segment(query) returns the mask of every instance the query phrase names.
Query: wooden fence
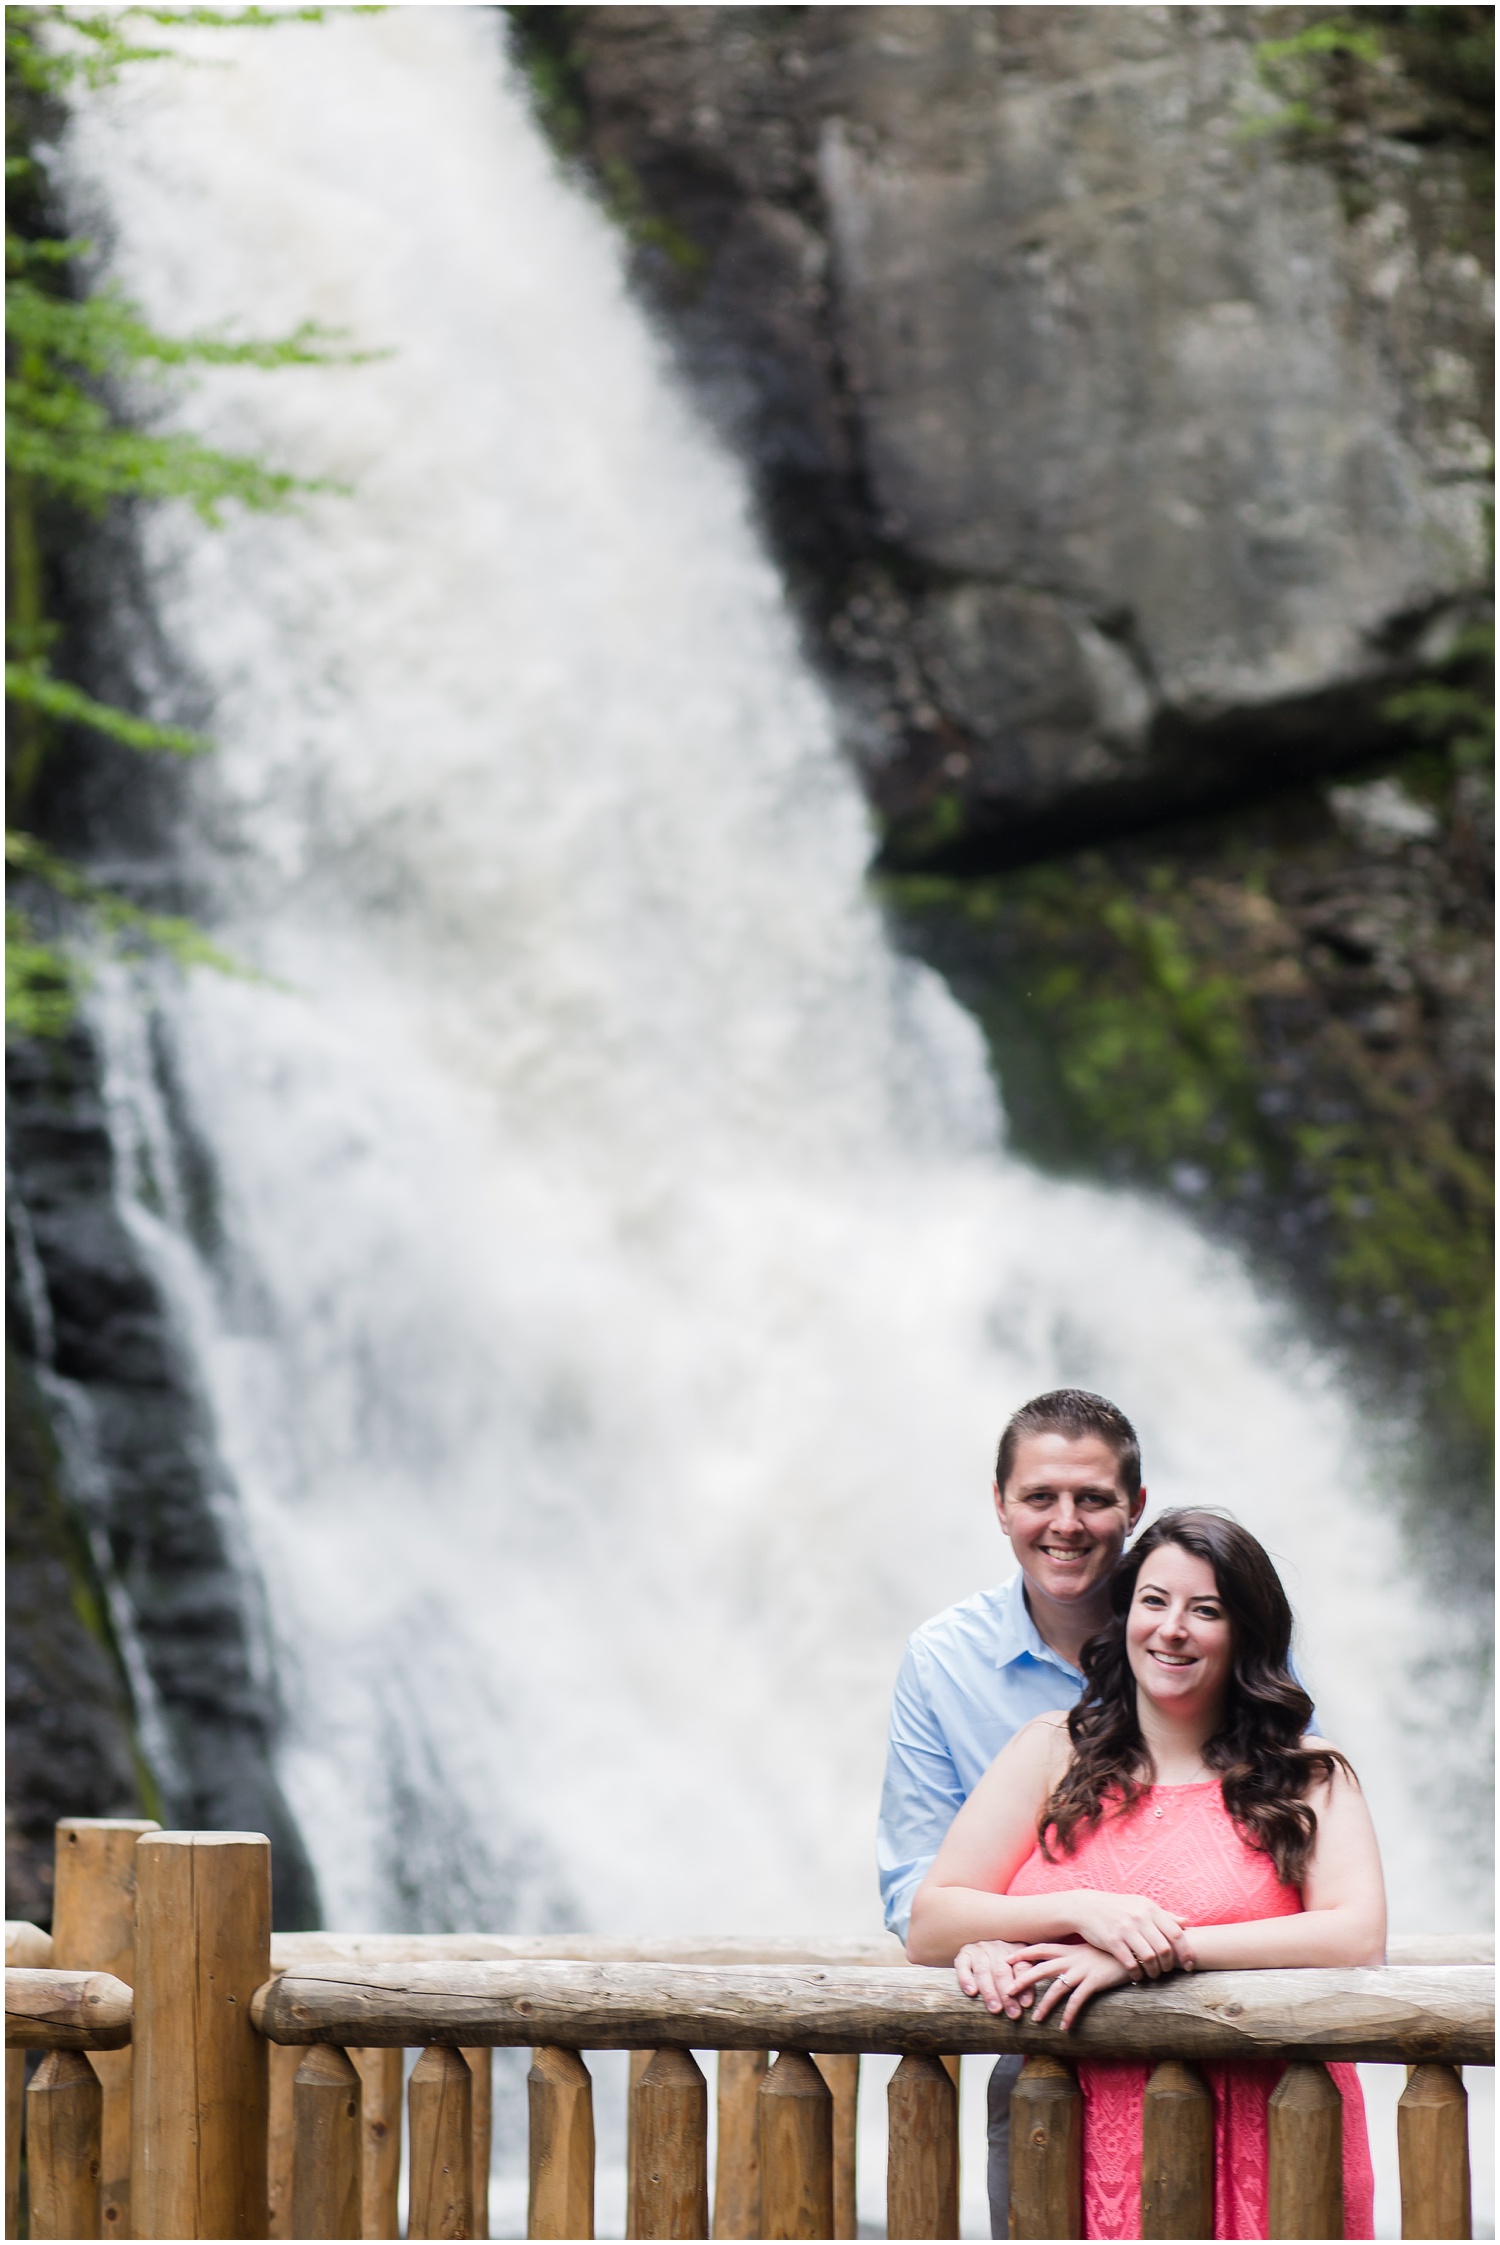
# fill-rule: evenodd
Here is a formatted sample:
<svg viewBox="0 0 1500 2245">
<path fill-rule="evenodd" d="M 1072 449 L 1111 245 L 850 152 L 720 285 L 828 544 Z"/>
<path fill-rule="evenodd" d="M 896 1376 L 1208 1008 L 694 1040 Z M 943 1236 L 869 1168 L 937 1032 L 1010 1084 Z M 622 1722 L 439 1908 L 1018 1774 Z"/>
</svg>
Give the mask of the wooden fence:
<svg viewBox="0 0 1500 2245">
<path fill-rule="evenodd" d="M 486 2235 L 489 2050 L 529 2048 L 529 2236 L 584 2239 L 593 2235 L 594 2139 L 589 2050 L 630 2051 L 627 2234 L 642 2238 L 854 2236 L 854 2112 L 861 2052 L 899 2055 L 889 2088 L 888 2235 L 951 2239 L 958 2231 L 957 2057 L 1020 2050 L 1027 2058 L 1012 2103 L 1012 2230 L 1018 2238 L 1079 2236 L 1081 2100 L 1069 2060 L 1079 2054 L 1148 2062 L 1142 2181 L 1143 2235 L 1197 2239 L 1212 2233 L 1212 2105 L 1196 2061 L 1251 2057 L 1285 2061 L 1269 2125 L 1272 2237 L 1341 2237 L 1340 2101 L 1325 2069 L 1336 2058 L 1407 2065 L 1398 2114 L 1403 2237 L 1470 2236 L 1466 2098 L 1459 2067 L 1493 2063 L 1493 1985 L 1492 1948 L 1467 1940 L 1392 1942 L 1392 1965 L 1378 1970 L 1199 1974 L 1096 1998 L 1071 2035 L 995 2018 L 959 1994 L 951 1973 L 904 1966 L 893 1943 L 271 1936 L 268 1842 L 250 1833 L 164 1833 L 149 1825 L 70 1820 L 59 1826 L 55 1932 L 7 1928 L 7 2235 L 17 2235 L 15 2188 L 24 2104 L 31 2236 L 54 2238 L 396 2237 L 404 2049 L 421 2051 L 406 2087 L 411 2238 Z M 718 2054 L 718 2155 L 710 2217 L 707 2083 L 693 2052 Z M 25 2050 L 47 2053 L 23 2093 Z"/>
</svg>

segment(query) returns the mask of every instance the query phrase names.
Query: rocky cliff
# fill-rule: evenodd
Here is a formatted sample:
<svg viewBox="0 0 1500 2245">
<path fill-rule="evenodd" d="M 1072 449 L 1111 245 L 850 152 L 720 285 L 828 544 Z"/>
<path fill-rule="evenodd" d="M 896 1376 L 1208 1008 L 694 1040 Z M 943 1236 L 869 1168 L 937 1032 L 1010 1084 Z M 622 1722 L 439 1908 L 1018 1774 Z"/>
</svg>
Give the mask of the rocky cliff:
<svg viewBox="0 0 1500 2245">
<path fill-rule="evenodd" d="M 561 150 L 588 171 L 632 238 L 634 268 L 705 405 L 742 451 L 877 812 L 896 932 L 940 965 L 989 1027 L 1015 1136 L 1036 1158 L 1161 1186 L 1237 1232 L 1451 1435 L 1486 1419 L 1492 816 L 1486 737 L 1490 345 L 1486 12 L 1175 7 L 513 8 L 513 41 Z"/>
<path fill-rule="evenodd" d="M 1381 707 L 1395 678 L 1447 648 L 1488 581 L 1488 285 L 1463 133 L 1398 58 L 1370 71 L 1364 130 L 1334 150 L 1289 131 L 1262 54 L 1285 9 L 997 7 L 517 10 L 562 32 L 589 156 L 635 217 L 642 279 L 672 311 L 690 367 L 756 460 L 777 533 L 804 564 L 823 637 L 864 720 L 857 735 L 894 858 L 993 866 L 1307 772 L 1359 762 L 1390 743 Z"/>
<path fill-rule="evenodd" d="M 271 1767 L 278 1704 L 255 1608 L 255 1587 L 234 1550 L 233 1508 L 167 1303 L 116 1204 L 113 1147 L 97 1049 L 81 1028 L 63 1042 L 12 1045 L 8 1057 L 7 1318 L 11 1349 L 7 1415 L 7 1911 L 46 1924 L 51 1917 L 52 1825 L 59 1815 L 153 1815 L 175 1826 L 256 1829 L 271 1835 L 277 1924 L 315 1924 L 318 1908 L 310 1864 Z"/>
</svg>

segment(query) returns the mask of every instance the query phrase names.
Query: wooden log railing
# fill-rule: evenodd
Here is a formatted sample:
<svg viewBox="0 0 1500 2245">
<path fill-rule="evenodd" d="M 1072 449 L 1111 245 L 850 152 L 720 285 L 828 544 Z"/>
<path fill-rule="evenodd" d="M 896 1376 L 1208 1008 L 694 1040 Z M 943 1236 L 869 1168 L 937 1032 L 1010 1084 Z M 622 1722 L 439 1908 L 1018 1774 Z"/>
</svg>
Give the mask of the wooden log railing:
<svg viewBox="0 0 1500 2245">
<path fill-rule="evenodd" d="M 55 1967 L 101 1970 L 130 1987 L 134 1980 L 136 1845 L 143 1834 L 160 1829 L 153 1820 L 66 1819 L 56 1825 L 51 1962 Z M 89 2063 L 101 2087 L 100 2193 L 101 2236 L 130 2236 L 131 2110 L 132 2053 L 127 2049 L 90 2051 Z"/>
<path fill-rule="evenodd" d="M 992 2018 L 960 1995 L 951 1973 L 913 1968 L 442 1961 L 389 1964 L 322 1963 L 282 1972 L 257 1994 L 252 2015 L 269 2039 L 290 2044 L 526 2045 L 546 2054 L 536 2070 L 563 2071 L 573 2090 L 572 2128 L 588 2092 L 580 2051 L 613 2048 L 655 2052 L 635 2085 L 639 2124 L 629 2234 L 646 2237 L 707 2235 L 706 2090 L 691 2051 L 782 2051 L 757 2090 L 761 2235 L 806 2238 L 833 2235 L 833 2099 L 808 2053 L 882 2050 L 904 2055 L 891 2084 L 890 2220 L 899 2236 L 951 2237 L 957 2228 L 953 2161 L 937 2151 L 951 2128 L 952 2082 L 937 2057 L 956 2051 L 1028 2053 L 1012 2110 L 1013 2219 L 1016 2236 L 1079 2236 L 1081 2100 L 1069 2060 L 1076 2054 L 1156 2060 L 1148 2087 L 1144 2227 L 1149 2236 L 1201 2237 L 1212 2226 L 1213 2136 L 1207 2094 L 1194 2060 L 1290 2058 L 1270 2110 L 1272 2235 L 1313 2238 L 1341 2235 L 1340 2101 L 1325 2068 L 1331 2059 L 1419 2063 L 1402 2132 L 1406 2235 L 1459 2235 L 1466 2202 L 1452 2168 L 1467 2172 L 1467 2149 L 1453 2123 L 1463 2092 L 1455 2067 L 1493 2061 L 1493 1970 L 1485 1966 L 1211 1974 L 1111 1994 L 1093 2004 L 1073 2032 Z M 533 2172 L 555 2168 L 566 2156 L 538 2108 Z M 532 2201 L 531 2235 L 579 2235 L 579 2228 L 554 2229 L 539 2196 Z"/>
<path fill-rule="evenodd" d="M 92 1850 L 119 1891 L 124 1830 L 130 1829 L 134 1954 L 115 1946 L 136 1987 L 71 1950 L 66 1971 L 36 1929 L 8 1929 L 7 2136 L 14 2160 L 25 2049 L 49 2052 L 27 2091 L 32 2236 L 396 2236 L 403 2048 L 422 2051 L 409 2085 L 410 2236 L 484 2236 L 489 2120 L 478 2121 L 493 2047 L 529 2047 L 530 2236 L 592 2235 L 594 2142 L 589 2049 L 632 2052 L 630 2235 L 824 2237 L 853 2234 L 853 2115 L 861 2051 L 900 2056 L 890 2087 L 890 2234 L 934 2239 L 957 2233 L 956 2054 L 1025 2053 L 1012 2113 L 1013 2234 L 1077 2237 L 1082 2103 L 1070 2060 L 1084 2054 L 1148 2061 L 1142 2180 L 1143 2235 L 1198 2237 L 1212 2230 L 1212 2113 L 1198 2061 L 1249 2056 L 1286 2062 L 1270 2113 L 1272 2236 L 1339 2235 L 1341 2107 L 1324 2068 L 1331 2058 L 1406 2065 L 1411 2074 L 1397 2114 L 1404 2237 L 1470 2234 L 1466 2102 L 1459 2067 L 1493 2062 L 1493 1979 L 1478 1941 L 1392 1942 L 1393 1965 L 1375 1971 L 1202 1974 L 1098 1998 L 1071 2034 L 991 2017 L 958 1994 L 952 1975 L 892 1964 L 892 1943 L 280 1936 L 268 1933 L 269 1847 L 258 1834 L 187 1834 L 76 1824 L 65 1842 L 80 1863 Z M 132 2159 L 123 2178 L 104 2172 L 106 2085 L 92 2066 L 122 2057 Z M 719 2157 L 710 2216 L 706 2082 L 693 2052 L 718 2052 Z"/>
</svg>

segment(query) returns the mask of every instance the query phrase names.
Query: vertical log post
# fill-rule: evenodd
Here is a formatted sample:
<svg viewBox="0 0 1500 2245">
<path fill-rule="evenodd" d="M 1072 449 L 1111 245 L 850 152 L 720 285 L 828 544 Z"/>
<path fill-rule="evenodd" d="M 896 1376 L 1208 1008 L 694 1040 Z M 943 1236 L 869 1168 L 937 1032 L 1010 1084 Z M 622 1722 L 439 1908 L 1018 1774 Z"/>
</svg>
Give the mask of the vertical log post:
<svg viewBox="0 0 1500 2245">
<path fill-rule="evenodd" d="M 132 2214 L 135 2236 L 145 2239 L 241 2239 L 267 2236 L 268 2046 L 250 2022 L 251 1997 L 270 1975 L 270 1847 L 264 1835 L 229 1832 L 147 1832 L 137 1842 L 136 1954 L 132 2098 Z"/>
<path fill-rule="evenodd" d="M 1194 2065 L 1169 2059 L 1156 2066 L 1146 2085 L 1143 2112 L 1141 2183 L 1141 2234 L 1144 2239 L 1201 2239 L 1211 2237 L 1214 2229 L 1214 2107 L 1212 2094 Z"/>
<path fill-rule="evenodd" d="M 717 2063 L 717 2143 L 712 2234 L 714 2240 L 749 2240 L 761 2237 L 761 2208 L 758 2093 L 769 2062 L 766 2052 L 720 2051 Z"/>
<path fill-rule="evenodd" d="M 858 2054 L 815 2054 L 814 2061 L 833 2095 L 833 2240 L 857 2239 L 856 2170 L 857 2116 L 860 2061 Z"/>
<path fill-rule="evenodd" d="M 958 2099 L 951 2073 L 938 2058 L 909 2055 L 902 2059 L 888 2086 L 889 2135 L 887 2197 L 887 2232 L 890 2237 L 919 2240 L 958 2238 Z"/>
<path fill-rule="evenodd" d="M 9 2240 L 19 2236 L 19 2190 L 25 2083 L 25 2050 L 15 2049 L 6 2051 L 5 2237 Z"/>
<path fill-rule="evenodd" d="M 372 2047 L 349 2050 L 348 2055 L 360 2076 L 362 2091 L 362 2237 L 368 2241 L 399 2238 L 399 2190 L 403 2080 L 402 2050 Z"/>
<path fill-rule="evenodd" d="M 954 2175 L 953 2188 L 955 2195 L 955 2203 L 961 2203 L 961 2164 L 960 2147 L 962 2123 L 961 2085 L 962 2081 L 962 2057 L 958 2054 L 944 2054 L 940 2061 L 953 2081 L 955 2099 L 955 2109 L 959 2116 L 958 2128 L 954 2142 Z M 857 2235 L 857 2230 L 850 2232 L 851 2236 Z"/>
<path fill-rule="evenodd" d="M 1342 2177 L 1342 2099 L 1324 2064 L 1298 2062 L 1290 2063 L 1269 2100 L 1269 2238 L 1336 2240 L 1344 2237 Z"/>
<path fill-rule="evenodd" d="M 473 2177 L 473 2237 L 482 2240 L 488 2239 L 489 2194 L 492 2122 L 493 2050 L 486 2046 L 461 2049 L 461 2054 L 469 2066 L 472 2079 Z"/>
<path fill-rule="evenodd" d="M 97 2239 L 100 2235 L 100 2149 L 103 2096 L 99 2081 L 83 2052 L 56 2050 L 45 2054 L 26 2093 L 27 2115 L 29 2227 L 31 2238 L 53 2240 Z"/>
<path fill-rule="evenodd" d="M 767 2073 L 759 2091 L 760 2141 L 763 2234 L 766 2239 L 827 2239 L 833 2236 L 833 2096 L 807 2054 L 784 2050 Z"/>
<path fill-rule="evenodd" d="M 136 1887 L 135 1846 L 141 1834 L 161 1829 L 155 1820 L 66 1818 L 55 1826 L 53 1937 L 52 1962 L 56 1968 L 102 1970 L 133 1986 Z M 101 2144 L 101 2236 L 120 2238 L 130 2237 L 131 2076 L 132 2053 L 127 2049 L 89 2054 L 103 2093 Z"/>
<path fill-rule="evenodd" d="M 627 2239 L 639 2236 L 637 2177 L 638 2164 L 637 2147 L 638 2132 L 637 2093 L 640 2083 L 655 2053 L 648 2050 L 631 2050 L 628 2057 L 626 2234 Z"/>
<path fill-rule="evenodd" d="M 1082 2096 L 1071 2068 L 1057 2059 L 1028 2056 L 1011 2096 L 1010 2155 L 1010 2227 L 1013 2238 L 1077 2239 L 1082 2236 Z"/>
<path fill-rule="evenodd" d="M 1458 2069 L 1444 2064 L 1422 2064 L 1412 2068 L 1397 2107 L 1397 2121 L 1403 2239 L 1467 2239 L 1472 2235 L 1467 2097 Z"/>
<path fill-rule="evenodd" d="M 342 2048 L 315 2044 L 301 2053 L 293 2084 L 294 2153 L 291 2236 L 297 2240 L 358 2239 L 361 2234 L 362 2094 L 359 2074 Z"/>
<path fill-rule="evenodd" d="M 408 2085 L 410 2168 L 408 2238 L 465 2239 L 472 2237 L 473 2128 L 472 2123 L 472 2075 L 466 2062 L 457 2049 L 438 2045 L 426 2048 L 415 2066 Z"/>
<path fill-rule="evenodd" d="M 304 2052 L 300 2046 L 268 2045 L 268 2121 L 267 2158 L 268 2238 L 280 2242 L 294 2239 L 298 2234 L 293 2227 L 294 2126 L 294 2080 Z"/>
<path fill-rule="evenodd" d="M 707 2084 L 690 2051 L 667 2047 L 654 2052 L 634 2088 L 633 2106 L 637 2127 L 633 2237 L 645 2239 L 707 2239 L 708 2233 L 707 2130 Z"/>
<path fill-rule="evenodd" d="M 9 2239 L 19 2235 L 20 2197 L 19 2189 L 24 2117 L 26 2052 L 21 2049 L 6 2052 L 6 2119 L 5 2236 Z M 5 1960 L 7 1967 L 47 1969 L 52 1965 L 52 1936 L 26 1921 L 6 1921 Z"/>
<path fill-rule="evenodd" d="M 591 2077 L 581 2057 L 573 2050 L 544 2047 L 535 2049 L 528 2077 L 529 2177 L 527 2238 L 532 2239 L 592 2239 L 594 2231 L 595 2144 Z"/>
</svg>

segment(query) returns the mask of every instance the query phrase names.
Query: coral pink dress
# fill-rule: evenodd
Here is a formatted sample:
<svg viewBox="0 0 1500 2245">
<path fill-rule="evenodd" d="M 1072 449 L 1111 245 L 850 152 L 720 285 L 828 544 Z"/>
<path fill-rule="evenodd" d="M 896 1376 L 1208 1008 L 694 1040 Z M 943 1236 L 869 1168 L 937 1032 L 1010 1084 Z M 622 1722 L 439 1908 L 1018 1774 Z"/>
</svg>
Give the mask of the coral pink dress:
<svg viewBox="0 0 1500 2245">
<path fill-rule="evenodd" d="M 1149 1788 L 1129 1811 L 1106 1816 L 1079 1836 L 1075 1853 L 1049 1862 L 1036 1847 L 1009 1883 L 1011 1895 L 1077 1889 L 1146 1896 L 1175 1913 L 1187 1926 L 1238 1923 L 1301 1912 L 1299 1891 L 1280 1882 L 1269 1857 L 1250 1847 L 1236 1830 L 1216 1782 Z M 1090 2239 L 1139 2239 L 1142 2108 L 1148 2067 L 1131 2062 L 1084 2060 L 1077 2067 L 1084 2103 L 1083 2178 L 1085 2236 Z M 1215 2103 L 1215 2239 L 1265 2239 L 1268 2225 L 1268 2103 L 1284 2066 L 1275 2061 L 1239 2061 L 1201 2066 Z M 1328 2069 L 1343 2098 L 1344 2237 L 1367 2240 L 1373 2233 L 1373 2180 L 1361 2088 L 1353 2064 L 1334 2064 Z"/>
</svg>

